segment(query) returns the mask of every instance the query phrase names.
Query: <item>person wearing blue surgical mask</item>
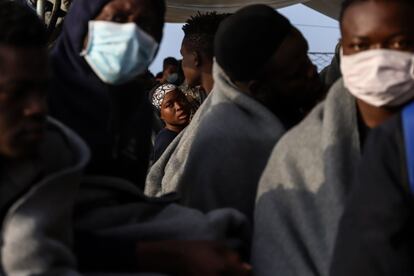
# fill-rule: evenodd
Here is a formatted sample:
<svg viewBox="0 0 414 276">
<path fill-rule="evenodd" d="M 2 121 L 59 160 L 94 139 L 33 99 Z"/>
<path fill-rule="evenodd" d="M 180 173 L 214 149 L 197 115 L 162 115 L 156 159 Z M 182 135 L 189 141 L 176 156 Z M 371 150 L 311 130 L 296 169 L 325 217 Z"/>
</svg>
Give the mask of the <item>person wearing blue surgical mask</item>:
<svg viewBox="0 0 414 276">
<path fill-rule="evenodd" d="M 164 84 L 168 83 L 170 84 L 178 85 L 182 84 L 178 82 L 180 78 L 179 76 L 179 72 L 180 62 L 176 59 L 173 57 L 168 57 L 164 59 L 163 64 L 163 68 L 162 77 L 160 81 L 160 84 Z"/>
<path fill-rule="evenodd" d="M 74 238 L 73 246 L 79 271 L 97 275 L 141 272 L 162 272 L 169 275 L 247 275 L 249 267 L 241 263 L 237 254 L 212 241 L 203 241 L 215 235 L 210 232 L 223 224 L 236 226 L 237 214 L 227 216 L 215 220 L 221 225 L 216 227 L 207 216 L 202 221 L 194 210 L 158 202 L 148 202 L 139 189 L 144 183 L 150 151 L 152 108 L 145 93 L 136 80 L 152 60 L 162 36 L 165 8 L 164 0 L 75 0 L 65 20 L 63 32 L 51 54 L 52 65 L 54 74 L 48 100 L 51 113 L 79 133 L 91 148 L 92 160 L 85 172 L 87 176 L 99 174 L 99 177 L 86 177 L 77 194 L 74 212 Z M 197 234 L 204 224 L 209 226 L 206 234 Z M 186 230 L 179 218 L 183 217 L 190 227 Z M 232 229 L 224 226 L 223 233 L 235 233 Z M 178 241 L 190 238 L 201 241 Z M 172 230 L 177 225 L 179 234 Z M 110 44 L 107 35 L 113 36 Z"/>
<path fill-rule="evenodd" d="M 115 85 L 127 82 L 145 71 L 153 60 L 158 48 L 158 44 L 155 38 L 156 34 L 150 34 L 151 29 L 144 30 L 145 26 L 141 27 L 139 21 L 135 22 L 140 17 L 138 1 L 122 1 L 119 0 L 111 2 L 105 6 L 99 15 L 88 23 L 88 34 L 85 40 L 85 47 L 81 54 L 85 59 L 91 68 L 102 81 L 106 83 Z"/>
<path fill-rule="evenodd" d="M 67 17 L 61 36 L 51 54 L 53 68 L 55 73 L 49 96 L 49 105 L 52 115 L 79 133 L 92 150 L 92 159 L 87 169 L 88 173 L 120 176 L 142 186 L 144 181 L 150 152 L 151 116 L 151 107 L 144 88 L 140 87 L 137 80 L 141 74 L 144 74 L 157 53 L 163 30 L 165 7 L 164 0 L 75 0 Z"/>
</svg>

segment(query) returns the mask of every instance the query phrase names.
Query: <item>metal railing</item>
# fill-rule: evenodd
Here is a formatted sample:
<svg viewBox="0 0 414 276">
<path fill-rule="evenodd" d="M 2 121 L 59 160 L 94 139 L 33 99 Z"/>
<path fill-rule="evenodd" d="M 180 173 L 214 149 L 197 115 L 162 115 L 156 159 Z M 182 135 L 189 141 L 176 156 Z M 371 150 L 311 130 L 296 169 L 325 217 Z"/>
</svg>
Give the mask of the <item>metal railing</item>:
<svg viewBox="0 0 414 276">
<path fill-rule="evenodd" d="M 336 53 L 330 52 L 309 52 L 308 54 L 313 64 L 315 64 L 317 67 L 319 72 L 323 69 L 330 64 L 335 54 Z"/>
</svg>

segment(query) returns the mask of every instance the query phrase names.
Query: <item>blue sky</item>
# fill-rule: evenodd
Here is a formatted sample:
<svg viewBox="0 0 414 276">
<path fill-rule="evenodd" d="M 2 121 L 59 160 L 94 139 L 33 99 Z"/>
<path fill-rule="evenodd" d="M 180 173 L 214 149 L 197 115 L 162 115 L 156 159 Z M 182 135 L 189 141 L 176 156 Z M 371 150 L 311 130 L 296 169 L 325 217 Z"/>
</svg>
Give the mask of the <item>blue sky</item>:
<svg viewBox="0 0 414 276">
<path fill-rule="evenodd" d="M 336 44 L 340 36 L 338 22 L 301 4 L 299 4 L 278 10 L 284 15 L 303 33 L 309 44 L 310 52 L 333 52 Z M 181 28 L 183 24 L 166 24 L 164 31 L 164 37 L 160 47 L 160 50 L 150 69 L 154 74 L 162 70 L 162 62 L 165 57 L 170 56 L 176 57 L 178 59 L 182 58 L 179 52 L 183 35 Z"/>
</svg>

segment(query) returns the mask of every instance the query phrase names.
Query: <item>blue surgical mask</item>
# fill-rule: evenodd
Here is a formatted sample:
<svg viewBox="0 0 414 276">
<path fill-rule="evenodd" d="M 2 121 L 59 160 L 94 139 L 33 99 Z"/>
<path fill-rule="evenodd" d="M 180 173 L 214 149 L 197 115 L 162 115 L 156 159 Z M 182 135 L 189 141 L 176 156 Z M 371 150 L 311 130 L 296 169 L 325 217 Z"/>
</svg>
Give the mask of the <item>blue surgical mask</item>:
<svg viewBox="0 0 414 276">
<path fill-rule="evenodd" d="M 124 83 L 145 72 L 145 71 L 153 60 L 158 48 L 158 43 L 148 34 L 141 29 L 134 23 L 126 23 L 122 24 L 104 21 L 89 21 L 88 42 L 86 48 L 81 54 L 94 72 L 103 82 L 115 85 Z"/>
<path fill-rule="evenodd" d="M 178 80 L 179 77 L 177 73 L 172 73 L 174 74 L 170 74 L 167 78 L 167 82 L 171 84 L 175 84 Z"/>
</svg>

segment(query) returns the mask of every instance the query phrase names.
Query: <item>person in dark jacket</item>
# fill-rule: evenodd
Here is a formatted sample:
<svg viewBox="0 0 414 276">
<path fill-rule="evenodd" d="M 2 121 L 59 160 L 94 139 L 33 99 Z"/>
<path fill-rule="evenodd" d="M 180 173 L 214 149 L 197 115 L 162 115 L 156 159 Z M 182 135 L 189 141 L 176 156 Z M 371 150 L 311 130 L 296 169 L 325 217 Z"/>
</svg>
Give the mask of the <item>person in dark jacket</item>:
<svg viewBox="0 0 414 276">
<path fill-rule="evenodd" d="M 372 131 L 367 141 L 364 154 L 358 168 L 355 179 L 352 184 L 344 213 L 339 226 L 331 269 L 331 276 L 353 275 L 357 276 L 384 275 L 414 275 L 414 266 L 412 262 L 414 245 L 414 199 L 408 176 L 407 159 L 401 115 L 396 115 L 383 125 Z"/>
<path fill-rule="evenodd" d="M 158 110 L 161 119 L 166 126 L 158 133 L 154 144 L 152 161 L 156 162 L 168 146 L 181 131 L 188 125 L 190 118 L 191 107 L 184 93 L 176 86 L 172 84 L 163 84 L 156 88 L 152 96 L 152 105 Z"/>
<path fill-rule="evenodd" d="M 66 18 L 61 36 L 51 54 L 54 76 L 49 95 L 50 113 L 76 131 L 86 141 L 92 152 L 92 159 L 86 171 L 91 174 L 103 174 L 122 177 L 132 181 L 138 185 L 144 181 L 150 152 L 151 119 L 152 121 L 151 107 L 147 94 L 136 92 L 140 89 L 135 80 L 138 75 L 145 73 L 148 66 L 153 60 L 162 36 L 165 8 L 163 1 L 135 0 L 95 0 L 91 1 L 75 0 Z"/>
<path fill-rule="evenodd" d="M 333 57 L 330 64 L 323 69 L 319 74 L 320 78 L 322 82 L 325 86 L 326 91 L 329 91 L 330 87 L 334 85 L 335 82 L 341 78 L 340 63 L 341 44 L 340 41 L 339 41 L 335 48 L 334 56 Z"/>
<path fill-rule="evenodd" d="M 160 79 L 159 84 L 165 84 L 167 83 L 176 84 L 178 85 L 182 83 L 177 84 L 179 77 L 179 68 L 181 64 L 179 62 L 176 58 L 172 57 L 168 57 L 164 59 L 163 64 L 163 68 L 161 80 Z"/>
</svg>

